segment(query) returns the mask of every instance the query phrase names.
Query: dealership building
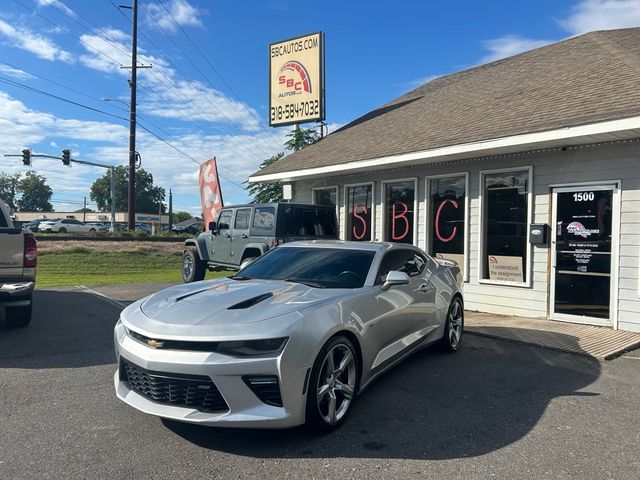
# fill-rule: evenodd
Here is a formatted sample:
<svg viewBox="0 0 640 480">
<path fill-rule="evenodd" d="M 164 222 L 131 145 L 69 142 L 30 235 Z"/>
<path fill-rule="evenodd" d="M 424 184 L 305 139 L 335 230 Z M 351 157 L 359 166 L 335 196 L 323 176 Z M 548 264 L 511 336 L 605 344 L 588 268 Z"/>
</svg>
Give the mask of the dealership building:
<svg viewBox="0 0 640 480">
<path fill-rule="evenodd" d="M 436 79 L 360 117 L 307 148 L 294 153 L 250 176 L 250 181 L 291 185 L 293 201 L 336 205 L 341 238 L 346 240 L 407 242 L 419 246 L 432 255 L 457 261 L 464 273 L 465 308 L 476 311 L 590 324 L 640 332 L 640 28 L 589 33 L 498 61 Z"/>
</svg>

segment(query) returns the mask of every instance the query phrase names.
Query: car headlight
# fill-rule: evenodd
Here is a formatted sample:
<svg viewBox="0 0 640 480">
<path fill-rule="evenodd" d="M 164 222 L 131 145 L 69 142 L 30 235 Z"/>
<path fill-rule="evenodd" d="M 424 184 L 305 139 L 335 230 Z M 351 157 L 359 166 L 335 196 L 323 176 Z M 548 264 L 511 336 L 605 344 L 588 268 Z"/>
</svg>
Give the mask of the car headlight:
<svg viewBox="0 0 640 480">
<path fill-rule="evenodd" d="M 218 353 L 236 356 L 253 356 L 269 354 L 279 354 L 283 349 L 289 337 L 282 337 L 279 338 L 259 340 L 237 341 L 230 341 L 220 342 L 216 350 Z"/>
</svg>

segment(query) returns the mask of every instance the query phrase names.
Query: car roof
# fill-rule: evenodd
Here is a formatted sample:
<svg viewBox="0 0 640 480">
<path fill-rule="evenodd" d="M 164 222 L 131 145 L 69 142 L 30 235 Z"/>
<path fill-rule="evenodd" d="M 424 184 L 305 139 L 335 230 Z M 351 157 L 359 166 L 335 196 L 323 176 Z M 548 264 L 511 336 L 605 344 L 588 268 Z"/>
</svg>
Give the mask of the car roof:
<svg viewBox="0 0 640 480">
<path fill-rule="evenodd" d="M 335 248 L 355 250 L 376 251 L 385 251 L 403 248 L 404 249 L 409 249 L 424 253 L 421 249 L 409 244 L 386 242 L 366 242 L 335 240 L 304 240 L 303 241 L 287 242 L 277 248 L 307 247 L 318 248 Z"/>
</svg>

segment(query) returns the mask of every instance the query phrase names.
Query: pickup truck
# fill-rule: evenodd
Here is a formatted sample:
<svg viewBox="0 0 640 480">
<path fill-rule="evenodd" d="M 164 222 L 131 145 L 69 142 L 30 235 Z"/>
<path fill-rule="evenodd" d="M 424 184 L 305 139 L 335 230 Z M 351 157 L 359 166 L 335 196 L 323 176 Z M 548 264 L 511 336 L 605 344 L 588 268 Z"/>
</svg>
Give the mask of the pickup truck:
<svg viewBox="0 0 640 480">
<path fill-rule="evenodd" d="M 8 207 L 0 199 L 0 307 L 5 307 L 5 320 L 7 325 L 14 328 L 25 327 L 30 323 L 32 312 L 32 297 L 35 284 L 37 256 L 37 245 L 34 235 L 29 231 L 14 227 Z"/>
</svg>

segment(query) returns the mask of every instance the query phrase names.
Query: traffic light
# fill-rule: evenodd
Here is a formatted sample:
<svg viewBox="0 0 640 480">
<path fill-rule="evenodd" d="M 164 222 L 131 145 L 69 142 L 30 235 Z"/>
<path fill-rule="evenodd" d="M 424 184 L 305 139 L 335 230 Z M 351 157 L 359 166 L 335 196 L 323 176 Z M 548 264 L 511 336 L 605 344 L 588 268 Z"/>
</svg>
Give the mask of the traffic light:
<svg viewBox="0 0 640 480">
<path fill-rule="evenodd" d="M 32 153 L 30 149 L 27 148 L 22 150 L 22 160 L 24 165 L 26 166 L 30 166 L 31 164 L 31 157 Z"/>
<path fill-rule="evenodd" d="M 71 156 L 71 150 L 69 149 L 63 149 L 62 152 L 62 161 L 65 166 L 70 166 Z"/>
</svg>

